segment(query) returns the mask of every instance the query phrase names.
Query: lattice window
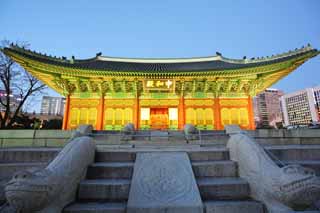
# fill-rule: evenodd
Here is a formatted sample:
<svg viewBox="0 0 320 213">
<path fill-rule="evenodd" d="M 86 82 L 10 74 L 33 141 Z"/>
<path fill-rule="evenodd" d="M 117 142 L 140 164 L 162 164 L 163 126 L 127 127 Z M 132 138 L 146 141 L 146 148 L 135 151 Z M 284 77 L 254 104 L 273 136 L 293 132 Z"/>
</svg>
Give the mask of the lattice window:
<svg viewBox="0 0 320 213">
<path fill-rule="evenodd" d="M 188 108 L 186 111 L 186 123 L 188 124 L 192 124 L 199 128 L 200 129 L 213 129 L 213 120 L 214 122 L 213 109 L 211 108 Z"/>
<path fill-rule="evenodd" d="M 105 114 L 104 123 L 105 129 L 112 130 L 119 130 L 125 125 L 128 123 L 132 123 L 133 113 L 132 109 L 130 108 L 108 108 L 105 110 Z"/>
</svg>

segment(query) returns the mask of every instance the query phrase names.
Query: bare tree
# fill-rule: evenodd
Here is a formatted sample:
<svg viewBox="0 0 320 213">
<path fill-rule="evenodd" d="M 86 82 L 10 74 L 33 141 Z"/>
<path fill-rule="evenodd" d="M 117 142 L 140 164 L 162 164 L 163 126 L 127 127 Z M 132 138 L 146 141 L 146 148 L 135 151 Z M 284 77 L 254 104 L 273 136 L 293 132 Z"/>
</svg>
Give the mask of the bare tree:
<svg viewBox="0 0 320 213">
<path fill-rule="evenodd" d="M 5 55 L 1 50 L 0 52 L 0 89 L 3 90 L 3 95 L 0 99 L 0 104 L 2 109 L 4 109 L 0 113 L 0 128 L 12 128 L 13 125 L 17 117 L 22 110 L 23 106 L 30 97 L 38 94 L 42 92 L 46 87 L 43 83 L 34 77 L 9 57 Z M 13 94 L 15 94 L 17 98 L 17 105 L 13 107 L 11 103 Z M 9 46 L 9 41 L 5 40 L 1 42 L 1 49 Z M 26 44 L 22 44 L 21 46 L 26 47 Z"/>
</svg>

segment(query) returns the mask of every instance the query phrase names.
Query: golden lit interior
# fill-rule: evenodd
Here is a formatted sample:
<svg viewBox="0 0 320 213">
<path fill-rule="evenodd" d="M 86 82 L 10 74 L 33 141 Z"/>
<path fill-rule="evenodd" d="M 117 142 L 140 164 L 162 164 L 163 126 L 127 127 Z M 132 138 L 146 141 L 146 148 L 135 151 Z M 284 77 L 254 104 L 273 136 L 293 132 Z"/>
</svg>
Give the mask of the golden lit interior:
<svg viewBox="0 0 320 213">
<path fill-rule="evenodd" d="M 107 108 L 105 111 L 104 123 L 106 131 L 107 130 L 121 130 L 123 126 L 127 124 L 128 123 L 132 123 L 133 110 L 130 108 Z"/>
<path fill-rule="evenodd" d="M 178 108 L 169 108 L 169 128 L 172 129 L 178 129 Z"/>
<path fill-rule="evenodd" d="M 245 127 L 249 125 L 248 114 L 248 109 L 246 108 L 222 108 L 221 111 L 222 126 L 223 125 L 235 124 Z"/>
<path fill-rule="evenodd" d="M 202 129 L 206 129 L 211 130 L 209 129 L 214 129 L 214 118 L 213 109 L 211 108 L 188 108 L 186 111 L 186 123 L 195 125 L 197 128 Z"/>
<path fill-rule="evenodd" d="M 149 124 L 150 116 L 150 108 L 141 108 L 140 113 L 140 123 L 141 129 L 145 129 L 148 128 Z"/>
<path fill-rule="evenodd" d="M 78 125 L 85 124 L 90 124 L 94 126 L 95 128 L 96 123 L 97 113 L 97 109 L 95 108 L 73 108 L 71 109 L 70 124 L 70 128 L 73 129 L 77 128 Z"/>
</svg>

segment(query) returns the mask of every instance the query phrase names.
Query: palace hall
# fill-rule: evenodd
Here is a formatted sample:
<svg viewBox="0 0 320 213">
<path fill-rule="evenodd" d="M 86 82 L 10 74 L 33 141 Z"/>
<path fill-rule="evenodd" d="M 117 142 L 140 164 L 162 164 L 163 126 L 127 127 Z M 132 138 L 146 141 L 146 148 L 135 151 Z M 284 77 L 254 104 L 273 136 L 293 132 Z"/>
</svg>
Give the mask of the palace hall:
<svg viewBox="0 0 320 213">
<path fill-rule="evenodd" d="M 63 124 L 63 129 L 76 129 L 79 124 L 92 124 L 96 130 L 120 130 L 128 123 L 133 123 L 136 129 L 165 129 L 172 130 L 183 129 L 185 124 L 192 124 L 201 130 L 222 130 L 227 124 L 236 124 L 245 129 L 255 129 L 252 98 L 259 93 L 290 73 L 309 59 L 319 54 L 320 52 L 309 45 L 281 54 L 264 57 L 254 58 L 230 59 L 217 52 L 215 56 L 192 58 L 166 58 L 162 59 L 136 58 L 120 58 L 104 56 L 98 52 L 95 57 L 87 59 L 81 59 L 51 56 L 25 49 L 13 44 L 1 50 L 37 78 L 66 98 L 65 110 Z"/>
</svg>

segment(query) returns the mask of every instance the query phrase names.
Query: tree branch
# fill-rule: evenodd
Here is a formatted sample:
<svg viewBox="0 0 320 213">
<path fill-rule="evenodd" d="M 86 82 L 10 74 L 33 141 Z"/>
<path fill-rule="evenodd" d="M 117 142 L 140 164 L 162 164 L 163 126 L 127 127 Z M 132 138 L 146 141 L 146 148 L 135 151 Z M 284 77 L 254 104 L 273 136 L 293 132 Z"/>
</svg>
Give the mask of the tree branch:
<svg viewBox="0 0 320 213">
<path fill-rule="evenodd" d="M 21 111 L 23 106 L 28 98 L 29 97 L 45 89 L 46 85 L 43 84 L 37 79 L 25 70 L 20 66 L 19 66 L 9 57 L 0 52 L 0 88 L 3 88 L 5 91 L 7 97 L 0 99 L 0 103 L 5 109 L 5 113 L 0 115 L 0 128 L 6 128 L 11 127 L 14 122 Z M 10 105 L 11 98 L 10 95 L 17 94 L 17 92 L 21 100 L 18 104 L 17 108 L 13 111 Z M 0 46 L 6 46 L 10 43 L 7 41 L 0 42 Z"/>
</svg>

